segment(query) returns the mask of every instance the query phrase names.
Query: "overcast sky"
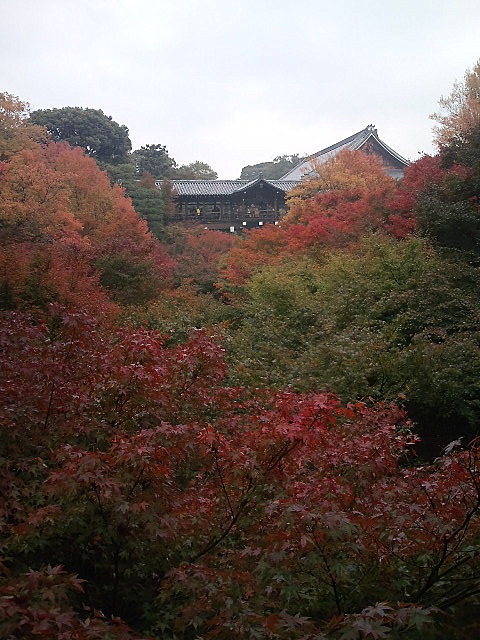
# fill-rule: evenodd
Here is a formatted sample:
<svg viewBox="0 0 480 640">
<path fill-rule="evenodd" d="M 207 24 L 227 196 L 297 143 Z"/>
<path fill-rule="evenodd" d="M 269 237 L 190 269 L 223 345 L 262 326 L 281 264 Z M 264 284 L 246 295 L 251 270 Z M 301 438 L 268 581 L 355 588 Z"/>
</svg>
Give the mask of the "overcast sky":
<svg viewBox="0 0 480 640">
<path fill-rule="evenodd" d="M 448 95 L 453 85 L 480 57 L 480 0 L 179 0 L 0 0 L 0 91 L 10 92 L 29 102 L 32 109 L 71 106 L 98 108 L 128 127 L 134 149 L 149 143 L 163 143 L 179 165 L 201 159 L 211 165 L 222 178 L 238 178 L 243 166 L 273 159 L 276 155 L 313 153 L 374 123 L 382 139 L 407 159 L 415 160 L 421 152 L 433 152 L 430 114 L 437 110 L 440 95 Z"/>
</svg>

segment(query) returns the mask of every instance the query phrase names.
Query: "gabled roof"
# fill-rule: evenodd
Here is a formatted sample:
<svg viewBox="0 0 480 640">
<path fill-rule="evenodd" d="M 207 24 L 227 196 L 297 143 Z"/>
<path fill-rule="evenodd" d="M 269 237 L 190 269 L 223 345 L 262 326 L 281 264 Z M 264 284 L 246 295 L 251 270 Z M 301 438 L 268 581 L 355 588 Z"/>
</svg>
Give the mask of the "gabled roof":
<svg viewBox="0 0 480 640">
<path fill-rule="evenodd" d="M 241 192 L 250 189 L 258 183 L 263 182 L 282 192 L 287 192 L 299 183 L 298 181 L 286 180 L 268 180 L 260 177 L 250 181 L 242 180 L 173 180 L 171 181 L 176 192 L 179 196 L 226 196 Z M 161 180 L 156 182 L 160 184 Z"/>
<path fill-rule="evenodd" d="M 395 163 L 401 167 L 407 167 L 409 162 L 385 143 L 378 137 L 378 133 L 374 125 L 368 125 L 366 128 L 318 152 L 307 157 L 282 177 L 281 180 L 301 180 L 302 176 L 312 173 L 311 162 L 315 159 L 322 163 L 335 156 L 342 150 L 347 149 L 354 151 L 359 149 L 370 140 L 374 141 Z"/>
</svg>

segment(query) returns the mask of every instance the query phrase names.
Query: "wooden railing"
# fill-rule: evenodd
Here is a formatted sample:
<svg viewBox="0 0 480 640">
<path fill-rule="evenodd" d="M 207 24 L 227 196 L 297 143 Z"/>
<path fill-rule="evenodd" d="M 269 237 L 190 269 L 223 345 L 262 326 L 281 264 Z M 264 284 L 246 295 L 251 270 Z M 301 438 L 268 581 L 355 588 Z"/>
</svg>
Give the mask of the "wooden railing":
<svg viewBox="0 0 480 640">
<path fill-rule="evenodd" d="M 278 221 L 281 217 L 281 213 L 270 210 L 259 210 L 255 214 L 249 213 L 242 213 L 237 211 L 228 213 L 214 212 L 203 212 L 199 215 L 194 213 L 184 214 L 176 214 L 175 218 L 180 221 L 206 223 L 223 222 L 229 222 L 236 223 L 241 225 L 244 222 L 249 222 L 251 223 L 256 221 L 273 222 Z"/>
</svg>

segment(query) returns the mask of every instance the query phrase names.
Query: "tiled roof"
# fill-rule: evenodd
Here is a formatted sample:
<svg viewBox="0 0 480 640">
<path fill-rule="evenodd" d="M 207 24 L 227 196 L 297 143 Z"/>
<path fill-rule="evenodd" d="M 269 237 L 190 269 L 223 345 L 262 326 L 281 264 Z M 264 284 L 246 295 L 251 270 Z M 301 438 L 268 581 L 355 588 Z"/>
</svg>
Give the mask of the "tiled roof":
<svg viewBox="0 0 480 640">
<path fill-rule="evenodd" d="M 239 180 L 173 180 L 171 181 L 176 192 L 179 196 L 226 196 L 243 191 L 250 188 L 255 184 L 262 181 L 281 191 L 286 192 L 298 184 L 298 181 L 292 180 L 268 180 L 260 178 L 251 181 Z"/>
<path fill-rule="evenodd" d="M 238 181 L 232 180 L 171 180 L 173 186 L 178 195 L 231 195 L 238 187 Z"/>
<path fill-rule="evenodd" d="M 377 131 L 373 125 L 369 125 L 364 129 L 306 158 L 282 177 L 282 180 L 301 180 L 302 176 L 307 175 L 311 172 L 311 161 L 315 159 L 322 163 L 335 156 L 342 150 L 347 149 L 354 151 L 358 149 L 370 138 L 374 139 L 381 147 L 404 167 L 408 166 L 408 161 L 401 156 L 379 138 Z"/>
<path fill-rule="evenodd" d="M 282 179 L 278 180 L 270 180 L 266 181 L 268 182 L 277 188 L 282 190 L 286 192 L 292 189 L 298 185 L 299 184 L 299 180 L 293 180 Z"/>
</svg>

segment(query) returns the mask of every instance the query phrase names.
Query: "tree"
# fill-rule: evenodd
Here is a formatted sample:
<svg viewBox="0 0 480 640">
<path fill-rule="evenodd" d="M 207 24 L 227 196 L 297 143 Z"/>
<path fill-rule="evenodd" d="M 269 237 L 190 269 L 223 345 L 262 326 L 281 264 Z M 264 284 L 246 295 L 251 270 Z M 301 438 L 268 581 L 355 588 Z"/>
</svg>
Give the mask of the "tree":
<svg viewBox="0 0 480 640">
<path fill-rule="evenodd" d="M 410 213 L 405 214 L 403 221 L 396 211 L 391 215 L 389 204 L 395 197 L 398 188 L 394 180 L 386 174 L 379 158 L 356 151 L 345 150 L 323 163 L 313 162 L 314 175 L 289 192 L 287 200 L 289 211 L 281 223 L 289 238 L 289 245 L 296 251 L 319 245 L 333 246 L 345 245 L 354 241 L 365 234 L 377 230 L 381 230 L 401 238 L 414 230 L 415 222 Z"/>
<path fill-rule="evenodd" d="M 287 155 L 277 156 L 273 161 L 260 163 L 243 167 L 241 172 L 240 179 L 243 180 L 253 180 L 261 176 L 262 176 L 266 179 L 279 179 L 299 163 L 301 159 L 297 153 L 292 155 Z"/>
<path fill-rule="evenodd" d="M 132 156 L 135 168 L 135 174 L 139 179 L 145 171 L 154 176 L 155 179 L 159 180 L 166 177 L 171 177 L 173 169 L 176 167 L 175 161 L 169 157 L 168 152 L 165 146 L 160 144 L 148 144 L 133 152 Z"/>
<path fill-rule="evenodd" d="M 0 384 L 7 400 L 0 410 L 0 471 L 3 563 L 0 584 L 1 629 L 16 637 L 52 637 L 61 626 L 78 628 L 79 640 L 103 636 L 127 632 L 118 615 L 140 634 L 169 637 L 305 639 L 392 636 L 401 630 L 418 640 L 429 622 L 431 638 L 455 637 L 465 623 L 465 610 L 478 608 L 479 465 L 480 453 L 476 440 L 460 449 L 454 445 L 432 464 L 410 466 L 410 452 L 416 441 L 404 412 L 394 405 L 354 403 L 344 407 L 333 394 L 277 392 L 225 387 L 222 349 L 200 330 L 185 344 L 167 348 L 158 332 L 105 326 L 89 314 L 72 313 L 57 307 L 53 318 L 40 319 L 16 312 L 5 313 L 0 324 Z"/>
<path fill-rule="evenodd" d="M 480 124 L 480 59 L 474 66 L 472 70 L 466 69 L 463 82 L 455 82 L 451 93 L 446 97 L 441 97 L 439 103 L 442 110 L 429 116 L 439 124 L 434 129 L 435 141 L 440 148 L 452 142 L 463 142 L 469 133 Z"/>
<path fill-rule="evenodd" d="M 194 285 L 201 293 L 212 293 L 216 291 L 215 286 L 219 279 L 219 269 L 221 260 L 233 246 L 234 240 L 231 235 L 222 232 L 195 228 L 191 229 L 179 226 L 169 227 L 167 239 L 170 243 L 168 246 L 170 253 L 176 260 L 175 274 L 180 282 L 188 282 Z"/>
<path fill-rule="evenodd" d="M 46 132 L 43 127 L 31 124 L 29 121 L 29 107 L 28 103 L 22 101 L 17 97 L 8 93 L 0 93 L 0 162 L 7 160 L 13 155 L 19 151 L 28 148 L 32 148 L 38 143 L 46 140 Z"/>
<path fill-rule="evenodd" d="M 175 194 L 175 190 L 172 182 L 168 179 L 163 179 L 160 187 L 160 191 L 163 199 L 164 209 L 164 215 L 167 220 L 172 220 L 175 214 L 176 208 L 174 198 Z"/>
<path fill-rule="evenodd" d="M 79 107 L 64 107 L 60 108 L 39 110 L 30 113 L 30 122 L 45 127 L 54 141 L 64 141 L 75 147 L 80 147 L 91 157 L 101 162 L 118 164 L 126 161 L 131 148 L 127 126 L 116 123 L 111 116 L 104 115 L 103 110 Z"/>
<path fill-rule="evenodd" d="M 288 386 L 299 391 L 314 389 L 330 389 L 344 398 L 357 399 L 395 400 L 405 404 L 425 443 L 425 450 L 439 452 L 449 440 L 463 436 L 472 438 L 480 427 L 478 407 L 480 364 L 477 346 L 480 330 L 480 306 L 476 292 L 479 286 L 479 272 L 473 266 L 440 257 L 426 241 L 415 237 L 402 241 L 377 235 L 360 241 L 355 246 L 322 254 L 284 256 L 281 263 L 263 267 L 243 285 L 244 302 L 235 297 L 242 317 L 229 342 L 232 381 L 239 384 L 282 388 Z"/>
<path fill-rule="evenodd" d="M 390 207 L 398 211 L 401 218 L 406 219 L 409 215 L 414 216 L 419 232 L 427 236 L 440 247 L 464 260 L 476 260 L 480 249 L 480 220 L 478 198 L 480 194 L 480 157 L 477 136 L 478 126 L 465 139 L 463 143 L 453 142 L 443 148 L 442 153 L 435 157 L 425 157 L 410 166 L 406 171 L 396 197 L 390 203 Z"/>
<path fill-rule="evenodd" d="M 165 218 L 167 214 L 166 207 L 166 201 L 162 190 L 157 189 L 155 185 L 155 179 L 145 171 L 140 181 L 136 175 L 134 164 L 130 162 L 125 164 L 115 165 L 104 165 L 109 176 L 112 186 L 116 184 L 122 187 L 125 191 L 126 195 L 130 198 L 135 209 L 142 218 L 147 222 L 149 230 L 158 238 L 163 237 Z"/>
<path fill-rule="evenodd" d="M 183 165 L 177 168 L 173 169 L 171 176 L 173 179 L 184 180 L 216 180 L 218 177 L 217 173 L 206 163 L 197 160 L 187 165 Z"/>
<path fill-rule="evenodd" d="M 228 291 L 233 287 L 240 287 L 257 271 L 267 264 L 277 264 L 288 251 L 288 236 L 284 229 L 276 225 L 267 225 L 259 229 L 248 230 L 243 237 L 235 239 L 233 247 L 224 259 L 221 270 L 224 291 Z"/>
<path fill-rule="evenodd" d="M 323 164 L 318 164 L 316 177 L 305 181 L 290 191 L 287 198 L 288 212 L 277 227 L 270 226 L 245 234 L 245 238 L 239 241 L 225 259 L 224 279 L 235 285 L 240 285 L 262 266 L 277 263 L 293 253 L 314 252 L 324 248 L 352 245 L 365 235 L 378 231 L 400 238 L 408 236 L 415 228 L 415 217 L 411 209 L 393 208 L 391 204 L 397 197 L 398 187 L 394 180 L 384 172 L 381 162 L 377 157 L 357 152 L 345 151 Z"/>
<path fill-rule="evenodd" d="M 35 301 L 42 306 L 54 301 L 76 305 L 90 305 L 111 300 L 124 304 L 151 299 L 171 283 L 173 261 L 149 232 L 145 221 L 141 220 L 120 186 L 111 187 L 107 175 L 100 171 L 95 161 L 84 155 L 80 148 L 72 149 L 66 143 L 52 143 L 17 153 L 7 164 L 0 181 L 0 261 L 3 267 L 1 278 L 5 304 L 13 306 Z M 19 269 L 11 269 L 10 262 L 19 264 Z"/>
<path fill-rule="evenodd" d="M 321 193 L 334 190 L 345 190 L 358 191 L 362 193 L 368 192 L 377 188 L 393 191 L 395 184 L 395 180 L 386 174 L 381 159 L 376 156 L 357 151 L 352 151 L 345 149 L 335 156 L 322 163 L 316 159 L 312 159 L 312 176 L 302 181 L 303 182 L 288 193 L 288 203 L 291 209 L 298 200 L 305 200 Z"/>
</svg>

